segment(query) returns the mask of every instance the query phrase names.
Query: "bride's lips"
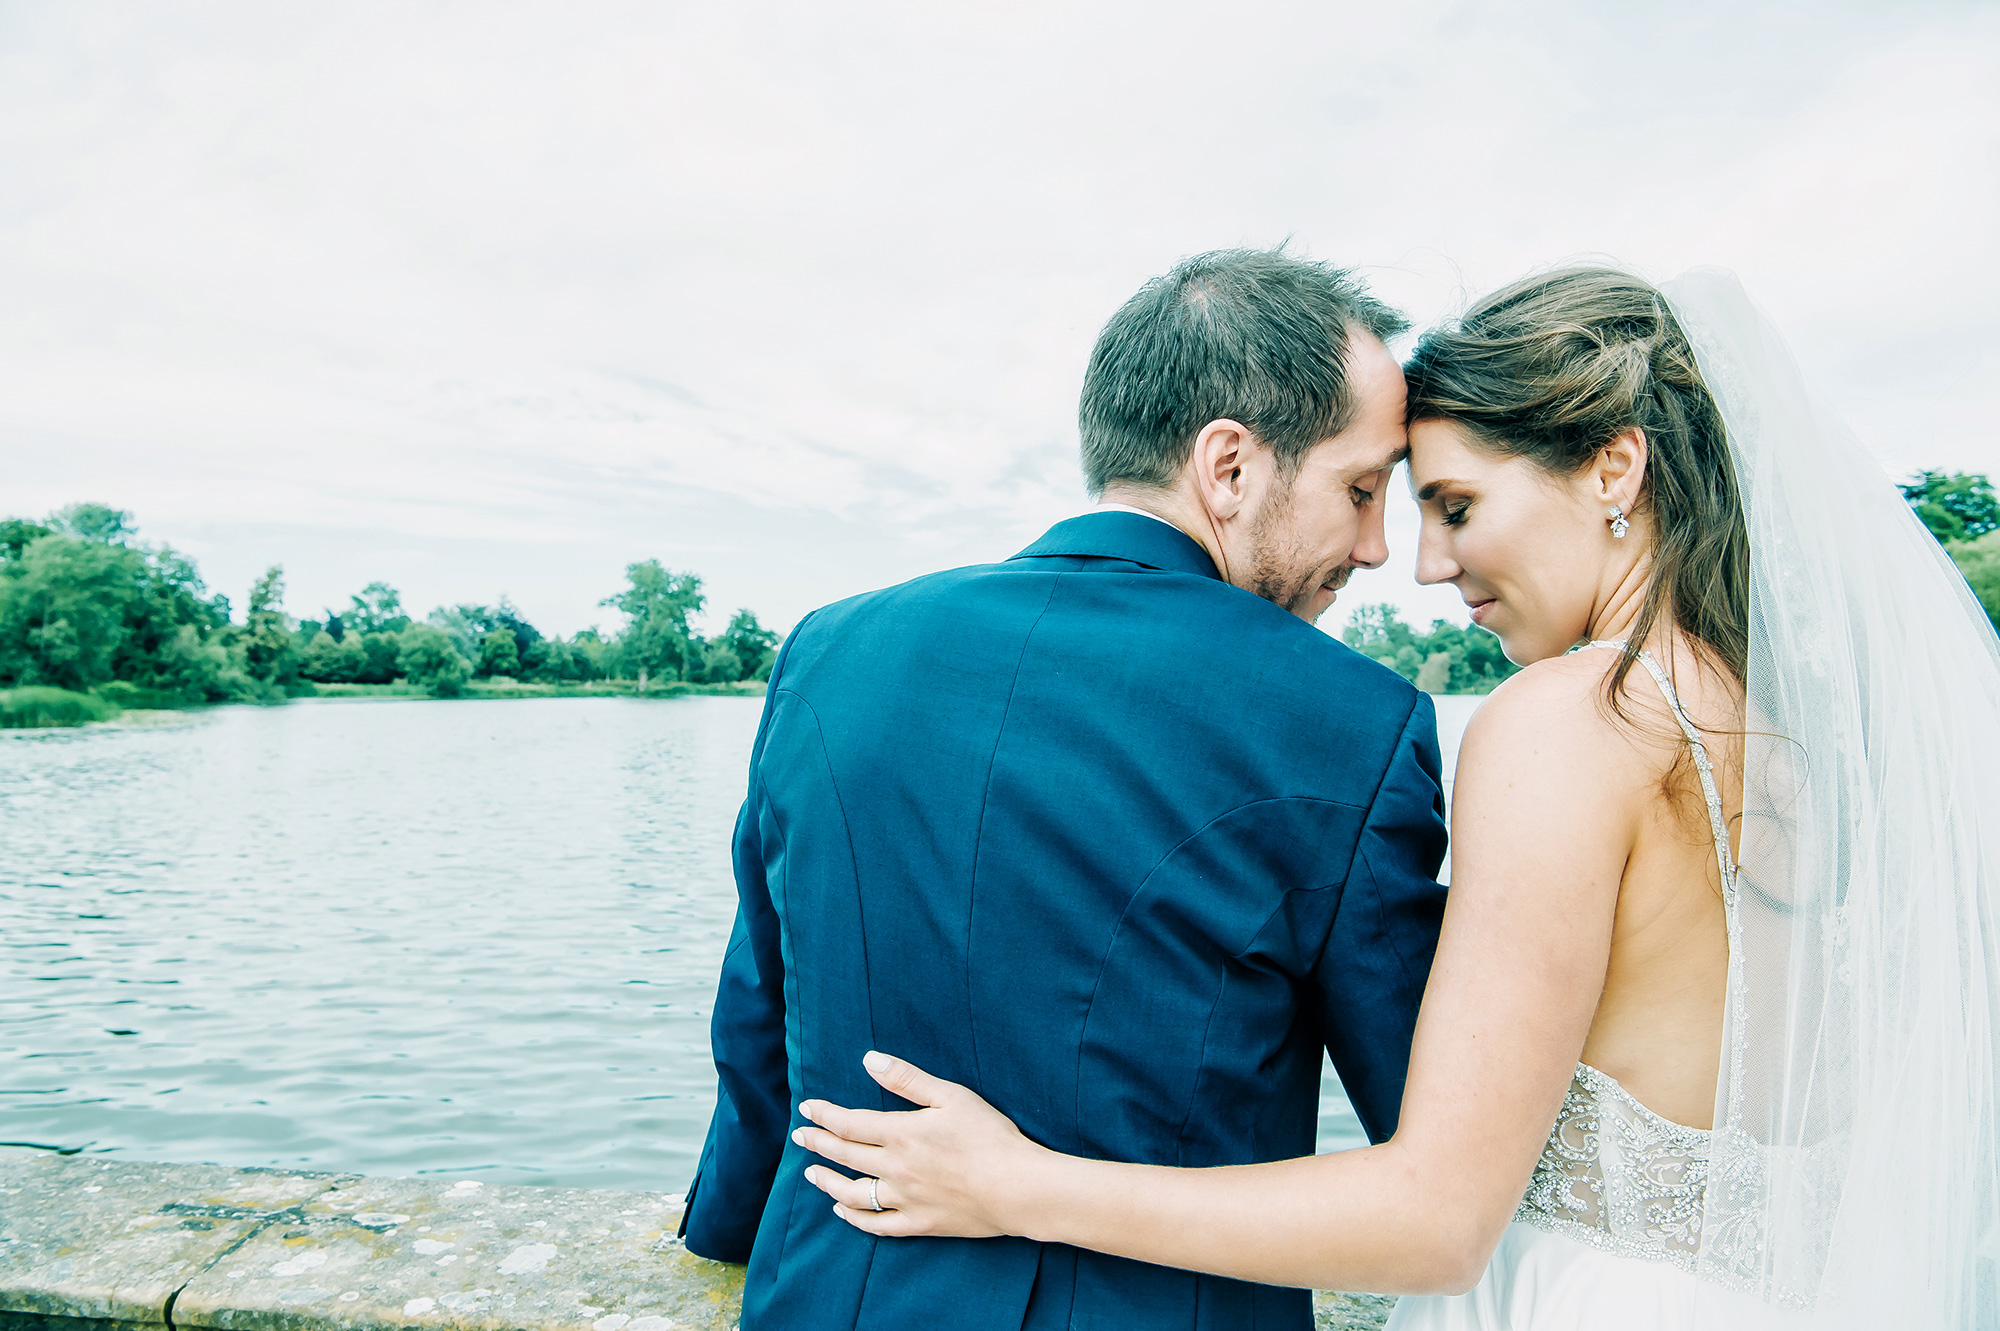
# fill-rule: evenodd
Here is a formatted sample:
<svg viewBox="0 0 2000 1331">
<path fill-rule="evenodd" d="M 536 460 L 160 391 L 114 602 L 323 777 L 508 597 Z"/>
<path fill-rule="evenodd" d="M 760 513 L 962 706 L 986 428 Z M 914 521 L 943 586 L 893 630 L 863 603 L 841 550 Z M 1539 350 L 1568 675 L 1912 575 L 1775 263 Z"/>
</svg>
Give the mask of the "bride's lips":
<svg viewBox="0 0 2000 1331">
<path fill-rule="evenodd" d="M 1497 601 L 1497 599 L 1491 598 L 1481 601 L 1469 603 L 1469 614 L 1474 623 L 1483 625 L 1485 618 Z"/>
</svg>

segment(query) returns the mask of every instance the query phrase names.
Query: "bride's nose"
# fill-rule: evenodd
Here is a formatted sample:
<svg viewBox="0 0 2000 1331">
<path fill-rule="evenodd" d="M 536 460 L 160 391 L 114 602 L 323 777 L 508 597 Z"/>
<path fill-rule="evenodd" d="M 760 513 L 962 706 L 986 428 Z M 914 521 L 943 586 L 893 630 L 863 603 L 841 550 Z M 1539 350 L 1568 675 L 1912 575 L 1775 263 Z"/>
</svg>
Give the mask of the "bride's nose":
<svg viewBox="0 0 2000 1331">
<path fill-rule="evenodd" d="M 1464 571 L 1451 556 L 1445 536 L 1428 518 L 1420 526 L 1414 579 L 1421 585 L 1426 586 L 1450 582 Z"/>
</svg>

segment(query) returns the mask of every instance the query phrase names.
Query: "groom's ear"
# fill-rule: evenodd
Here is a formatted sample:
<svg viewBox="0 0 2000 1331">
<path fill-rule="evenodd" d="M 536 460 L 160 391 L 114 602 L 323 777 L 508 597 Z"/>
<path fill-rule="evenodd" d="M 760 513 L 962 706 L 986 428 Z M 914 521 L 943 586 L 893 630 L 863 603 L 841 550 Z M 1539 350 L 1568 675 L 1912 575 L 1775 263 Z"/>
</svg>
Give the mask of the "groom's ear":
<svg viewBox="0 0 2000 1331">
<path fill-rule="evenodd" d="M 1593 463 L 1590 481 L 1598 504 L 1616 505 L 1629 514 L 1636 511 L 1643 486 L 1649 455 L 1648 441 L 1644 429 L 1632 427 L 1619 433 L 1600 449 Z"/>
<path fill-rule="evenodd" d="M 1189 461 L 1193 482 L 1204 507 L 1217 522 L 1229 521 L 1243 511 L 1248 490 L 1245 470 L 1258 444 L 1248 429 L 1239 422 L 1224 418 L 1209 422 L 1196 436 Z"/>
</svg>

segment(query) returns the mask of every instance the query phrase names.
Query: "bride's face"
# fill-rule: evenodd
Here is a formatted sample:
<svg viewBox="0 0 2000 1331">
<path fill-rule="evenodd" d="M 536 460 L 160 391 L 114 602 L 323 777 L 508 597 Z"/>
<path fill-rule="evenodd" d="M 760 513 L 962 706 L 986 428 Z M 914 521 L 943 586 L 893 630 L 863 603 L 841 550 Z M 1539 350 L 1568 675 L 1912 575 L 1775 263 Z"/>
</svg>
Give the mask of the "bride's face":
<svg viewBox="0 0 2000 1331">
<path fill-rule="evenodd" d="M 1464 428 L 1452 422 L 1428 419 L 1410 425 L 1410 482 L 1422 513 L 1416 575 L 1419 584 L 1449 583 L 1459 591 L 1476 623 L 1498 635 L 1508 658 L 1522 665 L 1564 653 L 1586 635 L 1606 572 L 1606 510 L 1594 501 L 1586 482 L 1567 483 L 1531 462 L 1475 446 Z"/>
</svg>

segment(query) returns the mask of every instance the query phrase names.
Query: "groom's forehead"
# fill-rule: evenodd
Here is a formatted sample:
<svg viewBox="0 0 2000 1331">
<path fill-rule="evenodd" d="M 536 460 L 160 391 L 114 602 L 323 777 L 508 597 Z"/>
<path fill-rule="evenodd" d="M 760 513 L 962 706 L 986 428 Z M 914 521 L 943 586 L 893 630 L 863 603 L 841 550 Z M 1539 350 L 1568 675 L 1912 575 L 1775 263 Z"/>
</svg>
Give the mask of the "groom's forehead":
<svg viewBox="0 0 2000 1331">
<path fill-rule="evenodd" d="M 1407 459 L 1409 451 L 1406 437 L 1399 432 L 1395 442 L 1384 441 L 1350 445 L 1346 455 L 1337 459 L 1342 469 L 1357 475 L 1390 470 Z M 1340 442 L 1337 437 L 1329 443 L 1337 448 Z"/>
</svg>

